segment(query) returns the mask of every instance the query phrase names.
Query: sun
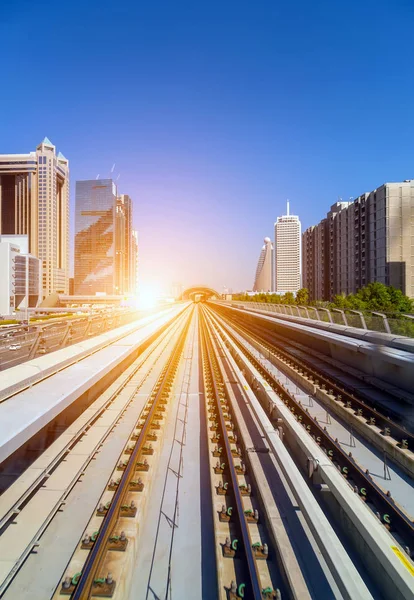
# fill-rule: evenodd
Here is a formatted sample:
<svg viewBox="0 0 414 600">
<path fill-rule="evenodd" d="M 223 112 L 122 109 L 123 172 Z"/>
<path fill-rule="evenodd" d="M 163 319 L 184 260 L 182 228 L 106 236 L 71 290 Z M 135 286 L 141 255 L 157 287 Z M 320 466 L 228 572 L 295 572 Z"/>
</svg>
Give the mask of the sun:
<svg viewBox="0 0 414 600">
<path fill-rule="evenodd" d="M 156 287 L 152 286 L 142 286 L 139 291 L 136 303 L 137 308 L 143 310 L 150 309 L 156 307 L 159 302 L 160 295 L 159 291 Z"/>
</svg>

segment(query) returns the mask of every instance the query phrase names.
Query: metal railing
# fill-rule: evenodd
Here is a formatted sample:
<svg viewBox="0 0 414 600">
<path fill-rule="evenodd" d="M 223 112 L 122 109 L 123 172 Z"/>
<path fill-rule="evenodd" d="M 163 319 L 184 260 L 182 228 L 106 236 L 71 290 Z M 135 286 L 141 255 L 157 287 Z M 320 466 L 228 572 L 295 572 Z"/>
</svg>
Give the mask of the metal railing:
<svg viewBox="0 0 414 600">
<path fill-rule="evenodd" d="M 355 328 L 364 330 L 403 336 L 414 338 L 414 315 L 401 315 L 397 317 L 393 315 L 389 315 L 375 311 L 368 311 L 364 312 L 350 309 L 345 310 L 333 308 L 331 309 L 320 307 L 270 303 L 232 300 L 225 302 L 234 306 L 238 306 L 252 310 L 265 311 L 282 315 L 293 319 L 298 318 Z"/>
</svg>

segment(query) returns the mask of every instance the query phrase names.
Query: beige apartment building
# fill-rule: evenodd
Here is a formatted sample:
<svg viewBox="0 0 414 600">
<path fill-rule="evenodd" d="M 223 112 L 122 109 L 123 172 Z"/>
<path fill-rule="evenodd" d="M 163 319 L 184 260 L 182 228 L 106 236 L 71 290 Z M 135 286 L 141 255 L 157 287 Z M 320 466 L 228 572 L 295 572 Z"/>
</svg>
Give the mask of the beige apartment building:
<svg viewBox="0 0 414 600">
<path fill-rule="evenodd" d="M 60 152 L 56 155 L 56 148 L 46 137 L 34 151 L 26 154 L 10 154 L 0 155 L 0 235 L 28 235 L 29 253 L 42 261 L 42 296 L 45 297 L 54 292 L 68 293 L 69 273 L 69 162 Z"/>
<path fill-rule="evenodd" d="M 273 246 L 270 238 L 266 237 L 260 254 L 256 271 L 253 291 L 260 292 L 273 292 Z"/>
<path fill-rule="evenodd" d="M 369 283 L 377 281 L 397 288 L 414 298 L 414 179 L 397 183 L 386 183 L 370 193 L 365 193 L 351 202 L 339 202 L 333 205 L 325 218 L 318 225 L 307 228 L 302 237 L 303 286 L 309 289 L 311 299 L 331 300 L 334 295 L 354 293 Z"/>
<path fill-rule="evenodd" d="M 292 292 L 295 293 L 301 288 L 301 225 L 298 216 L 289 214 L 289 202 L 287 208 L 287 215 L 278 217 L 275 226 L 275 292 L 280 293 Z"/>
</svg>

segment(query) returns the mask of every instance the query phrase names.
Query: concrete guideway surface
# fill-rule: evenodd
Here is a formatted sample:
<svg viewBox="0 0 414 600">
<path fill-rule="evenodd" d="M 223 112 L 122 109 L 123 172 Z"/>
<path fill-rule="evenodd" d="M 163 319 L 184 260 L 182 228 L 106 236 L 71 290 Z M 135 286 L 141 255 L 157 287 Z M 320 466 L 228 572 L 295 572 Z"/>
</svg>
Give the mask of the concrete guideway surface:
<svg viewBox="0 0 414 600">
<path fill-rule="evenodd" d="M 133 352 L 137 350 L 143 342 L 184 309 L 182 305 L 171 312 L 164 313 L 158 318 L 129 334 L 113 344 L 106 347 L 33 386 L 15 395 L 5 402 L 0 403 L 0 461 L 4 460 L 19 448 L 73 402 L 90 389 L 115 368 Z"/>
</svg>

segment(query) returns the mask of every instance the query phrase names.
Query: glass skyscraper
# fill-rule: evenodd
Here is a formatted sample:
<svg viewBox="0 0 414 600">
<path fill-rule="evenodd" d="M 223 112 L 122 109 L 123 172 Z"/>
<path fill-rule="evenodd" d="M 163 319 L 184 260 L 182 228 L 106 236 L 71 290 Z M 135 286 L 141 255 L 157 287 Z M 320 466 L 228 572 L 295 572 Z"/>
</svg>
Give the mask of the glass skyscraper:
<svg viewBox="0 0 414 600">
<path fill-rule="evenodd" d="M 116 284 L 117 280 L 116 266 L 115 229 L 117 198 L 116 184 L 111 179 L 76 181 L 75 239 L 75 259 L 74 290 L 75 294 L 87 295 L 99 293 L 114 294 L 118 292 Z"/>
</svg>

